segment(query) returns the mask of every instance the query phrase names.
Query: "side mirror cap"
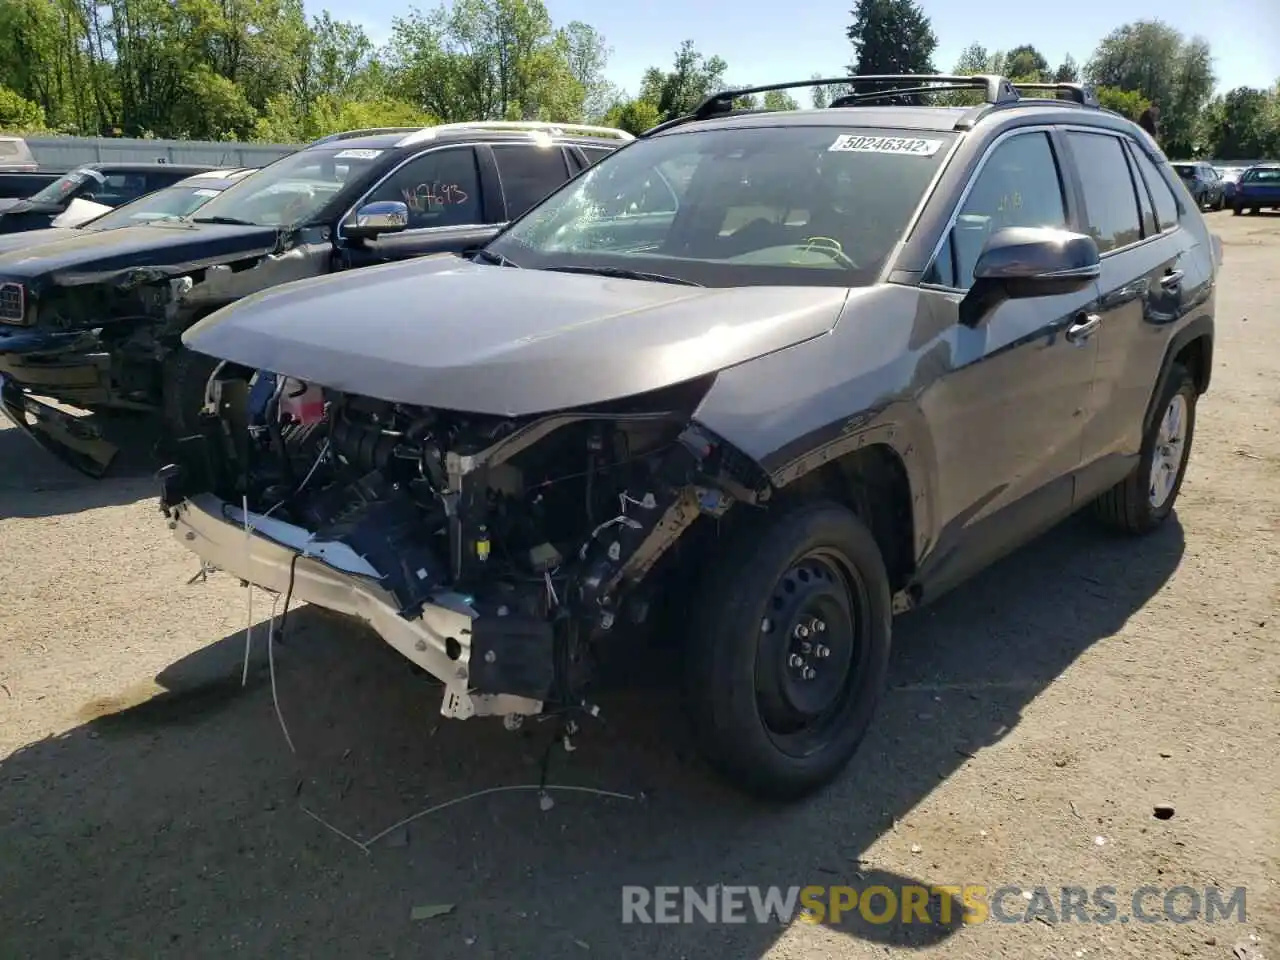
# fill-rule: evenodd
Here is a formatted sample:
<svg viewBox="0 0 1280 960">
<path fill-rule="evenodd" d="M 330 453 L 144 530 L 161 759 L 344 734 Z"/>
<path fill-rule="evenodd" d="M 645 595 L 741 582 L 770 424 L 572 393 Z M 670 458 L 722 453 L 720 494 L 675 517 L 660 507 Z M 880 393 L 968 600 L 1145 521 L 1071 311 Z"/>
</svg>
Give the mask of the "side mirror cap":
<svg viewBox="0 0 1280 960">
<path fill-rule="evenodd" d="M 408 228 L 409 212 L 406 204 L 399 201 L 376 201 L 363 205 L 342 223 L 342 231 L 345 236 L 352 239 L 371 239 L 382 234 L 400 232 Z"/>
<path fill-rule="evenodd" d="M 1096 241 L 1089 236 L 1055 228 L 1013 227 L 999 230 L 990 237 L 978 258 L 974 271 L 974 282 L 961 306 L 961 321 L 974 326 L 997 303 L 1006 299 L 1017 299 L 1074 293 L 1097 281 L 1100 276 L 1100 253 Z"/>
</svg>

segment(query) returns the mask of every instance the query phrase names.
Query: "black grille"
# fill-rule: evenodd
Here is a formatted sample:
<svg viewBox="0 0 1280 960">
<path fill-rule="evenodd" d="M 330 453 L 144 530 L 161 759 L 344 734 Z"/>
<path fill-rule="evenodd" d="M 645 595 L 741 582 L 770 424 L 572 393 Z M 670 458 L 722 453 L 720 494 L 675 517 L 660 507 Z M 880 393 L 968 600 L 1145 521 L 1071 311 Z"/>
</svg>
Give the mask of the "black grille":
<svg viewBox="0 0 1280 960">
<path fill-rule="evenodd" d="M 24 292 L 21 284 L 11 283 L 1 283 L 0 288 L 0 321 L 11 323 L 23 323 L 25 319 L 25 311 Z"/>
</svg>

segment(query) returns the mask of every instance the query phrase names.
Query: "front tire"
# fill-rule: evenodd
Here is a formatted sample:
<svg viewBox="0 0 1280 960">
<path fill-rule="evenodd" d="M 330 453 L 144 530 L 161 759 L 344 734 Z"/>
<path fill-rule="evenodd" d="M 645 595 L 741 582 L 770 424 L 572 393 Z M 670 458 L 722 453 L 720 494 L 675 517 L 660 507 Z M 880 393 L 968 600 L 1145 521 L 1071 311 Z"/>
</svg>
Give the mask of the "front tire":
<svg viewBox="0 0 1280 960">
<path fill-rule="evenodd" d="M 828 783 L 848 764 L 868 728 L 887 675 L 892 619 L 889 581 L 880 551 L 868 528 L 852 512 L 832 502 L 822 501 L 751 517 L 723 549 L 699 600 L 686 650 L 685 688 L 698 745 L 711 766 L 737 787 L 761 798 L 796 799 Z"/>
<path fill-rule="evenodd" d="M 176 439 L 198 433 L 198 416 L 204 404 L 205 392 L 210 377 L 220 362 L 214 358 L 178 346 L 164 358 L 162 370 L 162 416 L 165 429 Z"/>
<path fill-rule="evenodd" d="M 1194 431 L 1197 389 L 1189 370 L 1176 362 L 1157 401 L 1156 416 L 1144 436 L 1138 464 L 1129 476 L 1099 498 L 1094 505 L 1096 515 L 1109 526 L 1131 534 L 1144 534 L 1161 525 L 1171 513 L 1180 490 L 1189 460 Z"/>
</svg>

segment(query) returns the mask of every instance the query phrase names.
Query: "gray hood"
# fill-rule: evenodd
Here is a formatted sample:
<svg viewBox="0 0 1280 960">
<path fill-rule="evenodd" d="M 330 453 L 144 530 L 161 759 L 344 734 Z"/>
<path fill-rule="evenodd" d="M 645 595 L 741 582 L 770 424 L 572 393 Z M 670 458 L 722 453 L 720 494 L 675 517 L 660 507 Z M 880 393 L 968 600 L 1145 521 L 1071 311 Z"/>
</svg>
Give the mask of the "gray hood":
<svg viewBox="0 0 1280 960">
<path fill-rule="evenodd" d="M 830 287 L 756 287 L 717 289 L 475 264 L 450 255 L 381 266 L 286 284 L 257 293 L 208 316 L 185 332 L 183 342 L 193 350 L 255 369 L 264 369 L 346 392 L 397 402 L 494 415 L 519 416 L 610 401 L 690 380 L 824 334 L 834 326 L 849 291 Z"/>
</svg>

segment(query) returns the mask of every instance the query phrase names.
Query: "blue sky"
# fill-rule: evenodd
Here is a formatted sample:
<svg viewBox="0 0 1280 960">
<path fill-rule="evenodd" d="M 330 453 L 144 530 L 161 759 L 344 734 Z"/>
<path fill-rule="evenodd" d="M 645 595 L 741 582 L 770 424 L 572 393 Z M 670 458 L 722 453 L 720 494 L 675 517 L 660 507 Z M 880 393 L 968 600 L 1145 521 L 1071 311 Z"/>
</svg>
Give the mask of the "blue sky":
<svg viewBox="0 0 1280 960">
<path fill-rule="evenodd" d="M 806 78 L 816 71 L 837 76 L 852 55 L 845 33 L 853 0 L 650 0 L 616 4 L 599 0 L 544 0 L 557 25 L 577 19 L 594 25 L 614 48 L 606 75 L 614 82 L 634 93 L 644 69 L 651 65 L 668 66 L 681 40 L 692 39 L 700 51 L 721 55 L 728 63 L 730 83 L 764 83 Z M 1268 86 L 1280 78 L 1280 2 L 1276 0 L 1075 0 L 1067 5 L 1041 4 L 1037 18 L 1035 5 L 1011 0 L 922 0 L 940 42 L 936 58 L 939 69 L 950 69 L 963 48 L 976 40 L 994 51 L 1032 42 L 1055 66 L 1068 52 L 1083 64 L 1101 37 L 1123 22 L 1158 17 L 1186 34 L 1200 34 L 1212 44 L 1220 91 L 1242 85 Z M 361 23 L 375 40 L 385 40 L 392 18 L 407 11 L 411 4 L 386 0 L 306 0 L 311 13 L 326 8 L 337 18 Z M 416 4 L 426 10 L 438 5 L 439 0 Z"/>
</svg>

